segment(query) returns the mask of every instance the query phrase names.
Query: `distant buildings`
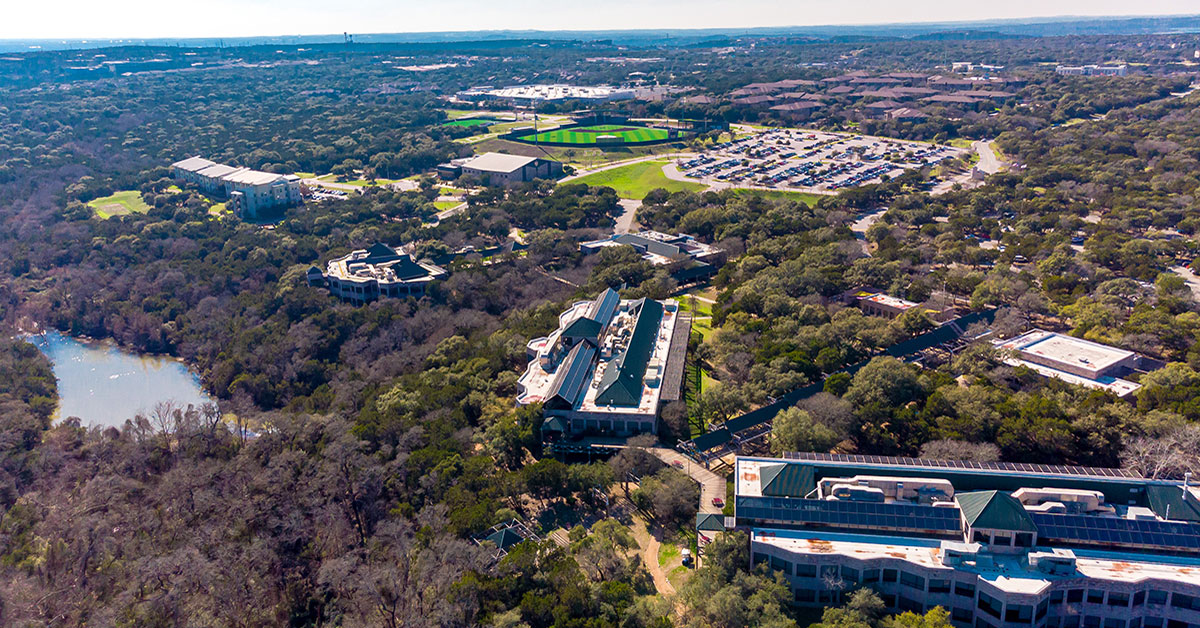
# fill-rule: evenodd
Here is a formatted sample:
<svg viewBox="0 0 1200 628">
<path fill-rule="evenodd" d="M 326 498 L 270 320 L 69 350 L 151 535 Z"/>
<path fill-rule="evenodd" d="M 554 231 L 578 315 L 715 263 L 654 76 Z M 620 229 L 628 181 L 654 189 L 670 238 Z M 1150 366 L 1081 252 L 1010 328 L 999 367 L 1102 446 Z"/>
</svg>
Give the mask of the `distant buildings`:
<svg viewBox="0 0 1200 628">
<path fill-rule="evenodd" d="M 545 159 L 498 153 L 485 153 L 485 154 L 444 164 L 438 166 L 439 177 L 450 180 L 463 176 L 474 177 L 487 184 L 499 186 L 509 186 L 537 179 L 557 179 L 563 175 L 563 165 L 559 162 Z"/>
<path fill-rule="evenodd" d="M 514 86 L 497 88 L 489 86 L 476 87 L 458 92 L 455 97 L 461 101 L 479 102 L 486 101 L 504 101 L 516 104 L 530 104 L 547 101 L 574 100 L 602 102 L 633 99 L 636 95 L 634 90 L 607 86 L 574 86 L 559 84 L 537 85 Z"/>
<path fill-rule="evenodd" d="M 1123 64 L 1121 65 L 1106 65 L 1102 66 L 1098 65 L 1068 66 L 1059 65 L 1056 69 L 1056 73 L 1062 75 L 1097 76 L 1123 76 L 1127 75 L 1127 66 Z"/>
<path fill-rule="evenodd" d="M 685 283 L 715 274 L 724 262 L 724 251 L 717 247 L 700 242 L 692 236 L 684 234 L 671 235 L 653 231 L 644 231 L 635 233 L 618 234 L 599 240 L 581 243 L 579 250 L 585 254 L 593 254 L 605 248 L 617 246 L 630 246 L 649 262 L 657 266 L 665 266 L 678 283 Z"/>
<path fill-rule="evenodd" d="M 922 612 L 941 605 L 958 628 L 1183 628 L 1200 624 L 1200 489 L 1184 481 L 1149 480 L 1126 470 L 1015 463 L 992 463 L 801 453 L 781 459 L 739 457 L 734 465 L 735 517 L 700 515 L 697 520 L 700 546 L 724 529 L 748 531 L 751 562 L 782 573 L 797 605 L 812 607 L 839 605 L 854 590 L 865 586 L 878 592 L 890 612 Z"/>
<path fill-rule="evenodd" d="M 446 277 L 448 272 L 433 264 L 415 261 L 411 256 L 381 243 L 377 243 L 368 249 L 356 250 L 347 255 L 329 261 L 324 272 L 313 266 L 306 272 L 309 285 L 328 287 L 331 294 L 359 305 L 383 297 L 419 297 L 424 295 L 429 284 Z"/>
<path fill-rule="evenodd" d="M 1140 358 L 1133 352 L 1061 334 L 1039 330 L 1034 330 L 1009 340 L 998 340 L 993 343 L 997 348 L 1013 352 L 1008 363 L 1029 367 L 1043 376 L 1056 378 L 1073 384 L 1110 391 L 1123 398 L 1139 390 L 1141 385 L 1119 378 L 1137 368 Z"/>
<path fill-rule="evenodd" d="M 226 207 L 240 217 L 255 218 L 261 210 L 300 204 L 302 200 L 299 177 L 292 175 L 282 175 L 220 164 L 200 157 L 193 157 L 172 164 L 172 173 L 177 180 L 194 184 L 206 192 L 223 195 L 228 199 Z"/>
<path fill-rule="evenodd" d="M 656 433 L 659 407 L 663 401 L 679 400 L 691 319 L 681 319 L 676 302 L 645 299 L 621 300 L 617 292 L 608 288 L 594 300 L 577 302 L 559 316 L 560 327 L 547 337 L 537 338 L 528 343 L 529 366 L 518 382 L 518 404 L 542 403 L 545 420 L 542 429 L 543 438 L 551 442 L 569 436 L 625 436 L 642 433 Z"/>
</svg>

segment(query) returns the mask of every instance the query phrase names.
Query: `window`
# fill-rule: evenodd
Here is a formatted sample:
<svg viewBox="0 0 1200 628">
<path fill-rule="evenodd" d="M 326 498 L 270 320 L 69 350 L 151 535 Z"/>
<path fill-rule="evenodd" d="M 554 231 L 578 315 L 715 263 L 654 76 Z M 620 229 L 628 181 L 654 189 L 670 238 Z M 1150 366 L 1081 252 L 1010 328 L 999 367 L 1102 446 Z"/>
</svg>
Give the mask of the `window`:
<svg viewBox="0 0 1200 628">
<path fill-rule="evenodd" d="M 950 581 L 943 579 L 929 579 L 929 593 L 948 593 L 950 590 Z"/>
<path fill-rule="evenodd" d="M 815 578 L 817 573 L 815 565 L 801 564 L 796 564 L 795 571 L 796 569 L 796 576 L 803 577 Z"/>
<path fill-rule="evenodd" d="M 1083 599 L 1083 589 L 1072 589 L 1067 592 L 1067 603 L 1081 603 Z"/>
<path fill-rule="evenodd" d="M 1189 623 L 1178 620 L 1167 620 L 1167 628 L 1189 628 Z"/>
<path fill-rule="evenodd" d="M 1165 605 L 1167 602 L 1167 592 L 1159 590 L 1150 590 L 1147 595 L 1147 603 L 1153 605 Z"/>
<path fill-rule="evenodd" d="M 820 567 L 820 577 L 823 579 L 834 579 L 838 578 L 839 568 L 835 565 L 824 565 Z"/>
<path fill-rule="evenodd" d="M 973 620 L 973 610 L 955 607 L 952 610 L 951 616 L 954 621 L 968 623 Z"/>
<path fill-rule="evenodd" d="M 848 583 L 857 584 L 859 579 L 859 571 L 855 569 L 844 566 L 841 569 L 841 577 Z"/>
<path fill-rule="evenodd" d="M 1037 620 L 1041 620 L 1046 616 L 1048 609 L 1049 604 L 1047 600 L 1043 599 L 1036 607 L 1035 618 Z"/>
<path fill-rule="evenodd" d="M 1011 622 L 1028 623 L 1032 618 L 1032 607 L 1027 605 L 1009 605 L 1006 610 L 1005 617 L 1005 622 Z"/>
<path fill-rule="evenodd" d="M 900 580 L 901 584 L 907 587 L 915 589 L 920 591 L 924 591 L 925 585 L 925 578 L 906 572 L 900 572 Z"/>
<path fill-rule="evenodd" d="M 1064 618 L 1063 623 L 1063 628 L 1079 628 L 1080 622 L 1079 616 L 1073 615 Z"/>
<path fill-rule="evenodd" d="M 769 559 L 767 555 L 762 553 L 753 553 L 753 564 L 758 565 L 758 564 L 767 563 Z"/>
<path fill-rule="evenodd" d="M 795 593 L 795 600 L 798 602 L 804 602 L 811 603 L 815 600 L 815 596 L 813 591 L 809 590 L 797 590 Z"/>
<path fill-rule="evenodd" d="M 1062 604 L 1064 600 L 1065 595 L 1064 591 L 1057 590 L 1051 592 L 1049 599 L 1051 604 Z"/>
<path fill-rule="evenodd" d="M 1129 595 L 1125 593 L 1115 592 L 1110 592 L 1108 595 L 1107 605 L 1111 607 L 1117 607 L 1124 608 L 1129 606 Z"/>
<path fill-rule="evenodd" d="M 972 538 L 973 542 L 979 543 L 986 544 L 990 543 L 990 539 L 988 533 L 981 531 L 977 530 L 973 532 Z"/>
<path fill-rule="evenodd" d="M 1084 628 L 1100 628 L 1101 621 L 1099 616 L 1086 616 L 1083 621 Z"/>
<path fill-rule="evenodd" d="M 1133 600 L 1133 607 L 1140 607 L 1145 603 L 1146 595 L 1146 591 L 1139 591 L 1134 593 Z"/>
<path fill-rule="evenodd" d="M 1163 624 L 1163 619 L 1160 617 L 1143 617 L 1143 623 L 1146 628 L 1162 628 Z"/>
<path fill-rule="evenodd" d="M 1033 547 L 1033 533 L 1023 533 L 1017 533 L 1015 537 L 1015 543 L 1017 547 Z"/>
<path fill-rule="evenodd" d="M 1171 606 L 1175 608 L 1188 609 L 1193 608 L 1195 599 L 1191 596 L 1176 592 L 1171 595 Z"/>
<path fill-rule="evenodd" d="M 1087 603 L 1092 604 L 1102 604 L 1104 600 L 1104 590 L 1095 590 L 1089 589 L 1087 592 Z"/>
<path fill-rule="evenodd" d="M 892 583 L 897 582 L 898 576 L 898 571 L 895 569 L 884 569 L 883 574 L 883 581 Z"/>
<path fill-rule="evenodd" d="M 868 569 L 863 571 L 863 583 L 876 583 L 880 581 L 880 571 L 877 569 Z"/>
<path fill-rule="evenodd" d="M 1129 621 L 1129 628 L 1141 628 L 1142 622 L 1141 618 L 1135 618 Z"/>
<path fill-rule="evenodd" d="M 1104 620 L 1104 628 L 1125 628 L 1126 622 L 1123 620 L 1112 618 L 1108 618 Z"/>
<path fill-rule="evenodd" d="M 892 594 L 881 594 L 881 597 L 885 604 L 889 608 L 896 608 L 896 596 Z"/>
<path fill-rule="evenodd" d="M 1006 532 L 1002 533 L 994 533 L 994 538 L 992 544 L 1000 546 L 1012 546 L 1012 538 L 1010 534 Z"/>
<path fill-rule="evenodd" d="M 986 613 L 998 619 L 1001 619 L 1003 606 L 1000 601 L 980 591 L 978 598 L 977 606 Z"/>
<path fill-rule="evenodd" d="M 791 563 L 779 557 L 771 556 L 771 568 L 775 570 L 782 571 L 786 574 L 791 574 Z"/>
<path fill-rule="evenodd" d="M 975 585 L 956 582 L 954 586 L 955 588 L 955 593 L 960 596 L 970 598 L 974 598 L 975 594 Z"/>
</svg>

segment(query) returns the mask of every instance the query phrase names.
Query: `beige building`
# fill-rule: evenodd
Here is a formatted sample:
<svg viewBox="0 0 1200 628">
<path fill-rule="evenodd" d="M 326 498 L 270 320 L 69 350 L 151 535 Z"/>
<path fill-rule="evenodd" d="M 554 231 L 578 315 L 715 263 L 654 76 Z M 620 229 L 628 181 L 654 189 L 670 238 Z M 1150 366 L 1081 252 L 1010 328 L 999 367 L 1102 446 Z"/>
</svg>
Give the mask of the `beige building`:
<svg viewBox="0 0 1200 628">
<path fill-rule="evenodd" d="M 261 210 L 300 204 L 303 200 L 300 187 L 300 178 L 294 175 L 281 175 L 221 164 L 199 157 L 193 157 L 172 164 L 172 171 L 176 180 L 192 184 L 211 194 L 221 194 L 227 198 L 227 207 L 240 217 L 256 218 Z"/>
</svg>

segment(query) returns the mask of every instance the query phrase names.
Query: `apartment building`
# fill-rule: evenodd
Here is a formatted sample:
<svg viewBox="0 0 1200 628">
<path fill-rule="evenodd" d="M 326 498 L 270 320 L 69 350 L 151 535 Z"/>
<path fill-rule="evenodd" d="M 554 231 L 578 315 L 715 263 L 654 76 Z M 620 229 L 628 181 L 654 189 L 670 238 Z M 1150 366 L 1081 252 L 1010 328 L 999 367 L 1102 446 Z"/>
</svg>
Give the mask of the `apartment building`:
<svg viewBox="0 0 1200 628">
<path fill-rule="evenodd" d="M 784 573 L 799 606 L 823 606 L 840 603 L 851 590 L 866 586 L 878 591 L 890 610 L 921 612 L 938 605 L 949 610 L 953 624 L 962 628 L 1184 628 L 1200 625 L 1200 488 L 1185 481 L 1150 480 L 1126 470 L 1012 463 L 990 463 L 802 453 L 779 458 L 739 457 L 735 464 L 735 516 L 718 522 L 707 516 L 700 524 L 702 540 L 722 529 L 735 528 L 749 532 L 752 561 Z"/>
<path fill-rule="evenodd" d="M 192 184 L 211 194 L 224 196 L 227 200 L 227 208 L 240 217 L 254 219 L 262 210 L 300 204 L 302 200 L 299 177 L 292 175 L 281 175 L 221 164 L 199 157 L 192 157 L 172 164 L 171 169 L 176 180 Z"/>
</svg>

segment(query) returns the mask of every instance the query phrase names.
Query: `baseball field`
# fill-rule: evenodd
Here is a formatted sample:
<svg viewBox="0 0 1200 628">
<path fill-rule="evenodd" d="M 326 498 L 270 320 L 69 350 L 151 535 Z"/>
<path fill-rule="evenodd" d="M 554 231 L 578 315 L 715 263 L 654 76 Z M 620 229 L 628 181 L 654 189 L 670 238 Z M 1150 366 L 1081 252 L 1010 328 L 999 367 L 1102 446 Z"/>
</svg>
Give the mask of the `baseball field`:
<svg viewBox="0 0 1200 628">
<path fill-rule="evenodd" d="M 542 142 L 585 146 L 590 145 L 635 143 L 668 140 L 670 135 L 666 129 L 651 128 L 627 125 L 594 125 L 588 126 L 546 131 L 535 135 L 530 134 L 519 139 L 528 142 Z"/>
</svg>

